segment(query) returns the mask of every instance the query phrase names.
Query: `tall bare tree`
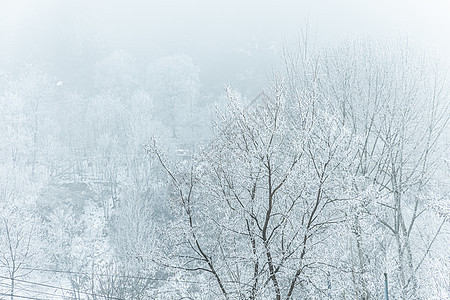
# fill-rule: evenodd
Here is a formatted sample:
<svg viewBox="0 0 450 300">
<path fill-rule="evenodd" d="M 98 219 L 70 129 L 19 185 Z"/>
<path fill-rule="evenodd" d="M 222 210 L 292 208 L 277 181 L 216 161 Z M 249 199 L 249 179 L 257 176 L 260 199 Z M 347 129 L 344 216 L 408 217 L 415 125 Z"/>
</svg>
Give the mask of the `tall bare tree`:
<svg viewBox="0 0 450 300">
<path fill-rule="evenodd" d="M 449 114 L 447 85 L 443 67 L 437 62 L 401 43 L 386 45 L 363 42 L 357 42 L 352 45 L 345 44 L 324 51 L 319 55 L 315 53 L 303 56 L 296 53 L 306 53 L 306 45 L 301 45 L 301 49 L 286 53 L 285 66 L 291 91 L 311 91 L 327 99 L 328 106 L 339 115 L 342 125 L 352 130 L 352 134 L 361 140 L 357 153 L 354 174 L 366 179 L 353 187 L 360 191 L 375 189 L 369 198 L 363 199 L 353 208 L 352 227 L 357 265 L 354 276 L 356 297 L 364 299 L 377 298 L 379 293 L 373 288 L 385 270 L 393 273 L 393 290 L 399 291 L 397 297 L 403 299 L 416 299 L 422 297 L 420 289 L 426 288 L 426 284 L 419 286 L 418 280 L 419 272 L 436 239 L 432 238 L 425 242 L 421 242 L 420 232 L 426 230 L 431 237 L 438 237 L 447 220 L 435 216 L 437 222 L 431 222 L 423 217 L 433 215 L 429 208 L 431 202 L 446 195 L 434 195 L 431 188 L 436 177 L 435 173 L 442 163 L 442 155 L 446 152 L 443 133 L 448 129 Z M 379 240 L 373 240 L 374 232 L 378 232 Z"/>
</svg>

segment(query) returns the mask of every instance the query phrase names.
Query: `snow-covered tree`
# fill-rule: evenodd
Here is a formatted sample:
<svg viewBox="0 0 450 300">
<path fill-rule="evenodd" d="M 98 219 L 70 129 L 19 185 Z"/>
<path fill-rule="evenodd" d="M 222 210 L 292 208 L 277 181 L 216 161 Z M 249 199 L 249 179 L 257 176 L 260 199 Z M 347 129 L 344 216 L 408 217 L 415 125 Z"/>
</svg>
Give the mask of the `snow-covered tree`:
<svg viewBox="0 0 450 300">
<path fill-rule="evenodd" d="M 428 283 L 417 279 L 426 272 L 421 270 L 436 239 L 422 239 L 423 231 L 430 237 L 438 237 L 446 220 L 433 213 L 429 208 L 431 204 L 446 195 L 433 192 L 437 173 L 442 166 L 442 156 L 446 149 L 444 133 L 448 127 L 448 92 L 444 75 L 438 62 L 433 61 L 401 44 L 382 45 L 366 42 L 357 42 L 350 46 L 346 44 L 325 50 L 319 55 L 313 52 L 305 55 L 305 49 L 297 49 L 286 54 L 286 76 L 292 93 L 320 95 L 333 112 L 339 115 L 342 123 L 363 141 L 358 147 L 354 175 L 366 179 L 354 184 L 355 189 L 366 192 L 368 196 L 353 207 L 353 219 L 355 276 L 355 296 L 368 299 L 381 297 L 376 287 L 384 272 L 389 272 L 393 294 L 402 299 L 415 299 L 426 294 Z"/>
<path fill-rule="evenodd" d="M 184 55 L 178 55 L 163 57 L 148 66 L 147 71 L 147 87 L 154 100 L 155 107 L 157 115 L 159 116 L 167 127 L 171 128 L 172 137 L 185 138 L 184 136 L 188 134 L 192 136 L 196 128 L 196 123 L 199 117 L 196 113 L 200 87 L 199 73 L 200 71 L 189 56 Z"/>
<path fill-rule="evenodd" d="M 162 165 L 171 180 L 175 218 L 167 234 L 174 239 L 169 250 L 161 263 L 174 268 L 207 275 L 216 288 L 225 298 L 282 298 L 291 299 L 301 296 L 319 300 L 326 287 L 321 286 L 329 263 L 323 253 L 333 226 L 344 222 L 350 184 L 353 177 L 350 172 L 355 149 L 349 131 L 342 127 L 334 115 L 327 114 L 326 109 L 314 110 L 309 107 L 314 99 L 291 99 L 297 106 L 288 105 L 283 90 L 284 86 L 275 86 L 276 92 L 270 96 L 264 95 L 250 107 L 243 106 L 234 92 L 228 91 L 230 103 L 222 123 L 217 127 L 214 140 L 197 156 L 191 161 L 183 161 L 172 167 L 157 147 L 149 147 Z"/>
</svg>

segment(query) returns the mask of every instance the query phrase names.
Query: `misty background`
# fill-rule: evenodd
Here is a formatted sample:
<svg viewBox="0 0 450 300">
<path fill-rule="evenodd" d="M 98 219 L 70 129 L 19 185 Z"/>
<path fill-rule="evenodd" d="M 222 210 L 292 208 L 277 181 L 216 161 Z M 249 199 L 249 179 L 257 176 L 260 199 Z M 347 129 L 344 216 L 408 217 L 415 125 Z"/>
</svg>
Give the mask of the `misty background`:
<svg viewBox="0 0 450 300">
<path fill-rule="evenodd" d="M 252 80 L 253 93 L 261 88 L 280 56 L 283 46 L 295 42 L 301 30 L 305 30 L 308 23 L 308 31 L 313 41 L 319 44 L 335 43 L 347 39 L 368 38 L 389 40 L 400 37 L 409 39 L 411 43 L 421 45 L 448 60 L 450 51 L 449 22 L 450 5 L 446 0 L 422 1 L 355 1 L 351 0 L 337 1 L 283 1 L 275 3 L 271 1 L 130 1 L 3 1 L 0 13 L 1 63 L 4 69 L 15 69 L 17 65 L 30 63 L 38 65 L 65 83 L 67 87 L 88 87 L 92 85 L 93 63 L 119 48 L 135 59 L 138 71 L 146 68 L 150 62 L 167 55 L 184 54 L 190 56 L 201 71 L 200 76 L 202 84 L 215 92 L 220 91 L 226 83 L 242 87 L 245 80 Z"/>
<path fill-rule="evenodd" d="M 0 299 L 365 299 L 422 299 L 447 299 L 450 295 L 449 269 L 450 165 L 449 117 L 450 2 L 443 0 L 238 1 L 114 1 L 0 0 Z"/>
</svg>

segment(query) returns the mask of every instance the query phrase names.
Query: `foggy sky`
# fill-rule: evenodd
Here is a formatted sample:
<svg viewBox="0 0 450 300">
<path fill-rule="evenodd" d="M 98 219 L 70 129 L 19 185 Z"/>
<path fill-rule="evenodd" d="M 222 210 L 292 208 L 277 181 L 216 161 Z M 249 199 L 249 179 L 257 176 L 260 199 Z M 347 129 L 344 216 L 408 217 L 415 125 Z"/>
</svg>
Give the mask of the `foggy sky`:
<svg viewBox="0 0 450 300">
<path fill-rule="evenodd" d="M 144 64 L 160 56 L 182 53 L 190 55 L 203 71 L 202 80 L 207 79 L 227 82 L 227 68 L 234 69 L 228 63 L 238 51 L 251 57 L 253 49 L 261 45 L 276 52 L 284 42 L 294 40 L 307 23 L 310 32 L 319 43 L 351 38 L 393 39 L 401 36 L 432 50 L 448 61 L 450 57 L 450 39 L 449 28 L 450 2 L 445 0 L 413 1 L 400 0 L 362 1 L 358 0 L 322 1 L 258 1 L 254 0 L 240 1 L 209 1 L 205 0 L 177 1 L 172 0 L 160 1 L 70 1 L 44 0 L 40 1 L 2 0 L 0 4 L 0 67 L 5 68 L 20 63 L 42 63 L 52 65 L 56 74 L 66 71 L 73 52 L 94 48 L 99 49 L 123 49 L 131 53 Z M 265 68 L 270 68 L 272 61 L 264 59 Z M 225 75 L 212 79 L 222 68 Z"/>
</svg>

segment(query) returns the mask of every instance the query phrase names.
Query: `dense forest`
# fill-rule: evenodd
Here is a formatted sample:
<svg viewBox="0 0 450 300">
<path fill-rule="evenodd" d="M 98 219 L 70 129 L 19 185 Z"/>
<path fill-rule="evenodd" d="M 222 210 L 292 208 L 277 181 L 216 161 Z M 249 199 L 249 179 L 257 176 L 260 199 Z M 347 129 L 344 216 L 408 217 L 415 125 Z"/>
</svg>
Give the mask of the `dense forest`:
<svg viewBox="0 0 450 300">
<path fill-rule="evenodd" d="M 3 59 L 0 68 L 0 299 L 341 299 L 384 299 L 388 291 L 390 299 L 446 299 L 450 297 L 449 222 L 450 213 L 449 86 L 446 62 L 402 39 L 386 42 L 368 39 L 351 39 L 326 45 L 318 44 L 303 30 L 294 44 L 288 41 L 279 46 L 249 41 L 243 49 L 232 53 L 229 66 L 223 62 L 204 71 L 189 54 L 181 53 L 147 57 L 134 51 L 95 44 L 61 44 L 70 60 L 25 61 Z M 223 79 L 222 85 L 212 83 Z"/>
</svg>

